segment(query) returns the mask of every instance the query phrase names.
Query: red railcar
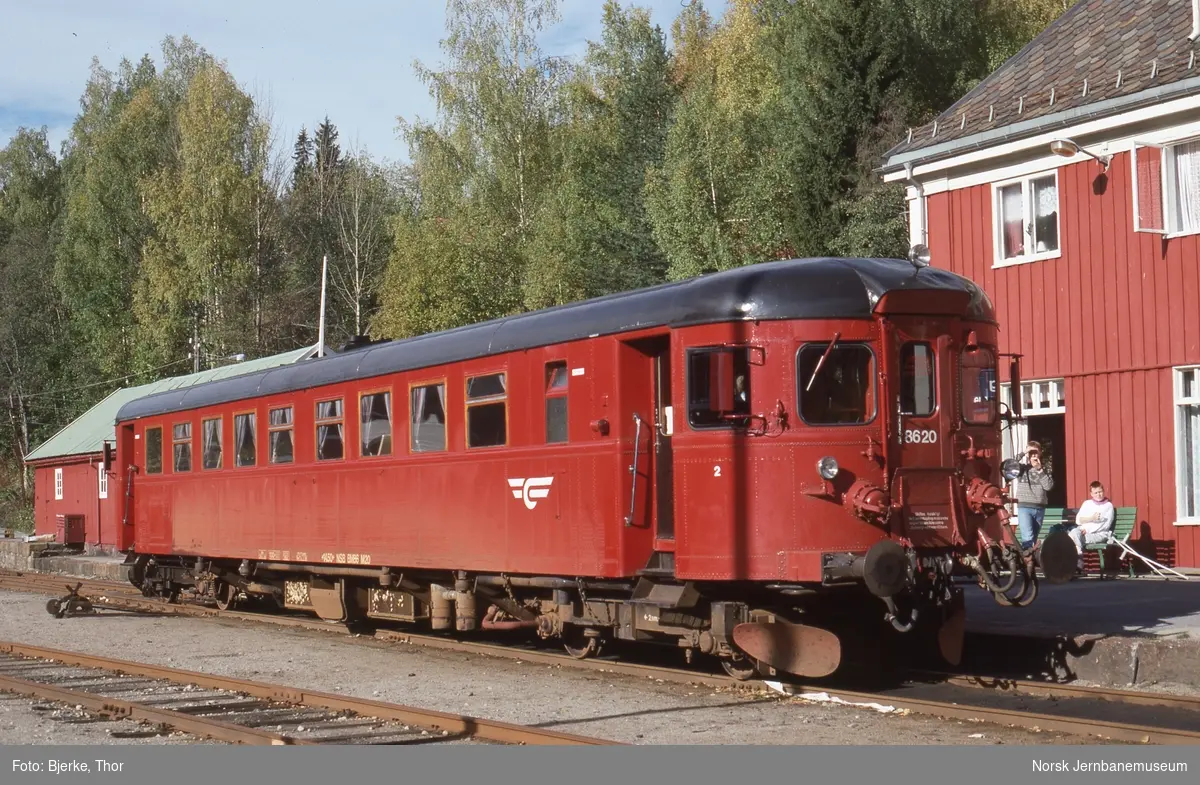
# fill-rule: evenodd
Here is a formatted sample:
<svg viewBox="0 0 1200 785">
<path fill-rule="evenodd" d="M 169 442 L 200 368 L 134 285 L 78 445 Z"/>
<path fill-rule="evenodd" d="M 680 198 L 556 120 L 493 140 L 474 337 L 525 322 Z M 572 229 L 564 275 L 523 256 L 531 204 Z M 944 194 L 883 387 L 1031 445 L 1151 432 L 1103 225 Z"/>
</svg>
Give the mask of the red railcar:
<svg viewBox="0 0 1200 785">
<path fill-rule="evenodd" d="M 734 674 L 770 668 L 811 676 L 831 672 L 841 658 L 838 626 L 888 622 L 896 629 L 941 628 L 943 649 L 952 659 L 961 630 L 961 593 L 951 576 L 967 571 L 1005 603 L 1025 604 L 1037 588 L 1032 569 L 1004 539 L 995 318 L 984 292 L 957 275 L 896 260 L 816 259 L 767 263 L 405 340 L 379 343 L 290 366 L 147 397 L 125 405 L 117 417 L 124 520 L 134 531 L 132 580 L 150 594 L 194 593 L 223 605 L 256 595 L 336 621 L 365 617 L 427 622 L 437 629 L 531 628 L 583 657 L 610 639 L 658 641 L 719 656 Z"/>
</svg>

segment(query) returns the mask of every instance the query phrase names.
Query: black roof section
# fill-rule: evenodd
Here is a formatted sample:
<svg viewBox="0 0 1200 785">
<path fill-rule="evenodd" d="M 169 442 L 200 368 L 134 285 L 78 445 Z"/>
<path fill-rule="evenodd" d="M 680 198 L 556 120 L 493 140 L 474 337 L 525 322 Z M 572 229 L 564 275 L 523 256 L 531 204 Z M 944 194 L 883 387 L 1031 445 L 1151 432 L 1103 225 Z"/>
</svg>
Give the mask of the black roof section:
<svg viewBox="0 0 1200 785">
<path fill-rule="evenodd" d="M 150 395 L 124 404 L 115 417 L 120 421 L 221 404 L 249 398 L 294 391 L 599 336 L 656 327 L 677 327 L 734 321 L 840 318 L 870 318 L 879 299 L 894 290 L 926 290 L 964 292 L 970 296 L 967 316 L 980 321 L 995 322 L 992 303 L 976 284 L 951 272 L 931 267 L 920 269 L 902 260 L 822 258 L 761 263 L 657 286 L 564 305 L 431 334 L 370 345 L 352 352 L 313 359 L 277 368 Z"/>
</svg>

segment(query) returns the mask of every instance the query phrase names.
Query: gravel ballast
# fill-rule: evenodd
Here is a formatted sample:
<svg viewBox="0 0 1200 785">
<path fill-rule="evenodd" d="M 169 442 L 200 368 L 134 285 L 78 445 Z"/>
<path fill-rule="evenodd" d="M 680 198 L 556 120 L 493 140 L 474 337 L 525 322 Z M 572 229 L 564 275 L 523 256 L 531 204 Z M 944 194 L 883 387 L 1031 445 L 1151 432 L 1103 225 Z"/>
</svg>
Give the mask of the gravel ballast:
<svg viewBox="0 0 1200 785">
<path fill-rule="evenodd" d="M 373 699 L 640 744 L 1074 744 L 1096 742 L 1085 737 L 878 711 L 864 707 L 828 705 L 775 695 L 757 695 L 426 648 L 414 645 L 386 644 L 341 635 L 230 620 L 149 616 L 108 612 L 86 617 L 55 619 L 46 614 L 44 596 L 0 590 L 0 640 L 80 652 Z M 133 727 L 132 723 L 69 724 L 52 719 L 39 700 L 0 699 L 0 743 L 187 743 L 191 737 L 180 736 L 116 740 L 107 731 L 114 725 Z"/>
</svg>

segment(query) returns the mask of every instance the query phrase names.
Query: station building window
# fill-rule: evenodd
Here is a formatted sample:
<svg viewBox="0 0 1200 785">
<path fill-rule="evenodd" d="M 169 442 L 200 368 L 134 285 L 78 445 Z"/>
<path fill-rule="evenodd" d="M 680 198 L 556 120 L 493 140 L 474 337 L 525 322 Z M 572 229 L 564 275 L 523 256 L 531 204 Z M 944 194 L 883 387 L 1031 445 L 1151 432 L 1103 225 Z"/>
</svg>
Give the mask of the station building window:
<svg viewBox="0 0 1200 785">
<path fill-rule="evenodd" d="M 203 469 L 218 469 L 222 467 L 222 418 L 213 418 L 202 420 L 202 447 L 203 451 L 202 465 Z"/>
<path fill-rule="evenodd" d="M 252 466 L 256 465 L 256 413 L 251 412 L 235 415 L 234 422 L 234 432 L 236 451 L 236 463 L 238 467 Z"/>
<path fill-rule="evenodd" d="M 506 389 L 504 373 L 495 373 L 482 376 L 467 378 L 467 444 L 468 448 L 503 446 L 507 443 Z"/>
<path fill-rule="evenodd" d="M 445 383 L 416 385 L 410 389 L 410 444 L 412 452 L 428 452 L 445 451 L 446 444 Z"/>
<path fill-rule="evenodd" d="M 377 392 L 361 395 L 360 400 L 360 415 L 361 455 L 365 457 L 392 455 L 392 421 L 390 392 Z"/>
<path fill-rule="evenodd" d="M 1200 366 L 1175 369 L 1175 385 L 1174 398 L 1176 412 L 1177 486 L 1178 490 L 1177 523 L 1200 525 Z"/>
<path fill-rule="evenodd" d="M 798 409 L 803 422 L 814 425 L 844 425 L 865 424 L 874 419 L 876 411 L 876 366 L 874 354 L 868 345 L 856 343 L 809 343 L 798 351 L 796 368 L 797 376 Z"/>
<path fill-rule="evenodd" d="M 293 424 L 293 407 L 287 406 L 269 410 L 269 420 L 268 424 L 269 438 L 269 463 L 274 464 L 283 464 L 292 463 L 294 459 Z"/>
<path fill-rule="evenodd" d="M 326 401 L 318 402 L 316 406 L 316 439 L 317 443 L 316 452 L 318 460 L 336 460 L 344 457 L 344 423 L 343 402 L 342 398 Z"/>
<path fill-rule="evenodd" d="M 192 459 L 191 422 L 174 424 L 173 429 L 173 472 L 186 472 L 191 471 Z"/>
<path fill-rule="evenodd" d="M 745 427 L 749 422 L 751 395 L 749 351 L 743 347 L 731 348 L 711 348 L 690 350 L 687 355 L 688 401 L 688 418 L 691 426 L 698 429 Z"/>
<path fill-rule="evenodd" d="M 64 492 L 63 471 L 61 467 L 56 468 L 54 473 L 55 481 L 55 500 L 62 500 L 64 496 Z"/>
<path fill-rule="evenodd" d="M 147 474 L 160 474 L 163 470 L 163 439 L 161 427 L 146 428 L 145 435 L 145 469 Z"/>
<path fill-rule="evenodd" d="M 563 443 L 568 441 L 568 374 L 566 361 L 557 361 L 545 364 L 545 387 L 546 443 Z"/>
</svg>

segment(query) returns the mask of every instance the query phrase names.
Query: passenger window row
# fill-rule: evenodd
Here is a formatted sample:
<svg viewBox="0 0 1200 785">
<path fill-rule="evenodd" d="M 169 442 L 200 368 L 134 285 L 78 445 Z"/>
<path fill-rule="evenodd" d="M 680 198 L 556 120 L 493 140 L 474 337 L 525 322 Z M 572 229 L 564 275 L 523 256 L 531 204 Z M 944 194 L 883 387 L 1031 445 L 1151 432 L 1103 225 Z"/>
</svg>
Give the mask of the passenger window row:
<svg viewBox="0 0 1200 785">
<path fill-rule="evenodd" d="M 507 446 L 508 442 L 507 388 L 505 371 L 466 378 L 466 448 Z M 409 396 L 409 448 L 411 453 L 441 452 L 447 450 L 445 381 L 410 386 Z M 360 458 L 392 456 L 394 415 L 391 390 L 373 390 L 359 393 Z M 318 400 L 314 407 L 315 461 L 341 460 L 347 456 L 344 401 L 341 397 Z M 545 364 L 545 418 L 547 443 L 566 443 L 568 376 L 565 360 Z M 267 464 L 288 464 L 295 461 L 295 417 L 293 405 L 270 406 L 267 416 Z M 234 467 L 252 467 L 258 463 L 257 411 L 233 413 Z M 223 416 L 202 418 L 200 433 L 201 469 L 208 470 L 224 468 Z M 171 461 L 174 474 L 192 471 L 192 421 L 171 424 Z M 163 426 L 152 426 L 144 429 L 146 474 L 163 473 Z"/>
</svg>

